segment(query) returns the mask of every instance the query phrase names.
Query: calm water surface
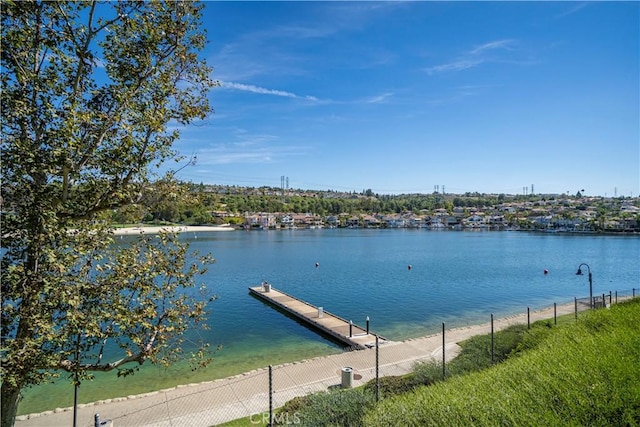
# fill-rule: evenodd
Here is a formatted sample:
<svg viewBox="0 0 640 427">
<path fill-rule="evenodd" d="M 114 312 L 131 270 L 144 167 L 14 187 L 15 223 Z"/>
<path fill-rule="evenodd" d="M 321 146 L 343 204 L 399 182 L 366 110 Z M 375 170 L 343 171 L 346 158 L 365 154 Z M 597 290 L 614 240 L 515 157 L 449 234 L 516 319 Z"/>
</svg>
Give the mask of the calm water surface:
<svg viewBox="0 0 640 427">
<path fill-rule="evenodd" d="M 115 378 L 115 374 L 98 375 L 95 382 L 81 385 L 80 399 L 86 401 L 144 392 L 177 384 L 218 378 L 269 365 L 342 351 L 338 346 L 248 294 L 247 288 L 267 280 L 275 287 L 363 326 L 367 315 L 371 320 L 371 329 L 389 339 L 400 340 L 438 332 L 445 321 L 447 328 L 487 322 L 491 313 L 499 317 L 567 302 L 590 295 L 587 276 L 575 276 L 578 265 L 586 262 L 592 269 L 594 294 L 640 289 L 640 238 L 587 235 L 537 234 L 518 232 L 458 232 L 415 230 L 317 230 L 185 233 L 180 238 L 189 241 L 193 249 L 211 253 L 217 261 L 203 278 L 209 289 L 219 297 L 211 306 L 210 330 L 200 335 L 214 346 L 223 345 L 210 368 L 193 373 L 187 366 L 179 365 L 168 370 L 145 366 L 134 376 L 124 380 Z M 72 388 L 66 381 L 30 390 L 19 412 L 31 412 L 43 406 L 72 406 Z"/>
</svg>

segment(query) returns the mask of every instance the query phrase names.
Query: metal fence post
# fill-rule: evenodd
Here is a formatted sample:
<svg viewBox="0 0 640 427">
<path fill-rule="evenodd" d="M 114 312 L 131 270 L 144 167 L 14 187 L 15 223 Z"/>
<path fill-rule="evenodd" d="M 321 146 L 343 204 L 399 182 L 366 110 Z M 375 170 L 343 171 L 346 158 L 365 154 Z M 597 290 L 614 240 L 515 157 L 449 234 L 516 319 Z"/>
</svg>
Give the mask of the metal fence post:
<svg viewBox="0 0 640 427">
<path fill-rule="evenodd" d="M 78 425 L 78 386 L 77 369 L 75 373 L 74 386 L 74 394 L 73 415 L 73 427 L 77 427 Z"/>
<path fill-rule="evenodd" d="M 375 386 L 376 401 L 379 401 L 379 339 L 377 334 L 376 336 L 376 353 L 375 355 L 376 359 L 375 363 L 376 367 L 375 376 L 376 374 L 376 388 Z"/>
<path fill-rule="evenodd" d="M 531 308 L 527 307 L 527 329 L 530 329 L 530 309 Z"/>
<path fill-rule="evenodd" d="M 577 297 L 574 297 L 574 305 L 575 319 L 577 320 L 578 311 L 577 302 Z"/>
<path fill-rule="evenodd" d="M 493 313 L 491 313 L 491 359 L 492 365 L 494 362 L 494 320 Z"/>
<path fill-rule="evenodd" d="M 443 321 L 442 326 L 442 350 L 443 354 L 442 363 L 442 370 L 443 378 L 447 377 L 446 376 L 445 365 L 446 361 L 445 352 L 445 324 Z"/>
<path fill-rule="evenodd" d="M 273 426 L 273 380 L 272 369 L 272 365 L 269 365 L 269 427 Z"/>
<path fill-rule="evenodd" d="M 612 291 L 610 291 L 609 294 L 609 303 L 611 306 L 612 302 Z"/>
<path fill-rule="evenodd" d="M 100 427 L 100 416 L 97 412 L 94 416 L 94 427 Z"/>
<path fill-rule="evenodd" d="M 554 301 L 554 325 L 557 325 L 557 305 Z"/>
<path fill-rule="evenodd" d="M 615 294 L 615 302 L 617 305 L 618 301 L 618 294 L 616 289 Z"/>
</svg>

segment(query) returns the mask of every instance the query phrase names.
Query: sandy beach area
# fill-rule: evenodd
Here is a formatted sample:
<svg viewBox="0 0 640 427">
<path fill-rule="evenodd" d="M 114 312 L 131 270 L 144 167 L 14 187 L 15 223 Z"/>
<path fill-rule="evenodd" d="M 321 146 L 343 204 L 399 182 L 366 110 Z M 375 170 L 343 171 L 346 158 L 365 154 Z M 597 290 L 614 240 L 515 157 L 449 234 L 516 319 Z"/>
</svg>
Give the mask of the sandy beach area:
<svg viewBox="0 0 640 427">
<path fill-rule="evenodd" d="M 158 426 L 187 427 L 200 426 L 207 427 L 242 417 L 248 417 L 268 411 L 269 368 L 262 368 L 227 378 L 180 386 L 149 393 L 110 399 L 78 406 L 78 425 L 93 425 L 95 414 L 112 421 L 112 426 Z M 354 371 L 353 386 L 361 385 L 375 377 L 375 348 L 326 356 L 274 366 L 273 371 L 274 407 L 279 407 L 292 398 L 341 386 L 341 369 L 348 366 Z M 424 337 L 383 344 L 379 350 L 381 376 L 409 374 L 416 362 L 431 360 L 441 361 L 443 356 L 443 337 L 440 333 Z M 18 416 L 16 422 L 17 427 L 36 427 L 69 426 L 73 420 L 73 408 L 59 408 L 43 413 Z M 445 360 L 452 360 L 460 351 L 459 343 L 475 335 L 490 333 L 491 323 L 445 330 Z M 494 320 L 494 329 L 498 331 L 511 325 L 527 323 L 527 313 Z M 554 318 L 554 307 L 530 312 L 530 321 Z M 574 313 L 574 303 L 557 305 L 557 315 Z"/>
<path fill-rule="evenodd" d="M 200 232 L 235 231 L 235 229 L 227 223 L 226 225 L 214 226 L 152 226 L 130 227 L 114 228 L 114 235 L 137 235 L 142 233 L 147 234 L 156 234 L 161 231 L 182 232 L 191 232 L 195 233 Z"/>
</svg>

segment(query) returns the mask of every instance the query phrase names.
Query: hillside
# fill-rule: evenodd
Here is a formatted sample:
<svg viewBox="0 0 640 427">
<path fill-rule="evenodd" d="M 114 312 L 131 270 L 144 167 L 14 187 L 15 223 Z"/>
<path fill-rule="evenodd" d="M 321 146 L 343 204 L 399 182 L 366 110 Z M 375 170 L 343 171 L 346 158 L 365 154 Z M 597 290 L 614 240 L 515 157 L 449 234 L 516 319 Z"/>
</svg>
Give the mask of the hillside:
<svg viewBox="0 0 640 427">
<path fill-rule="evenodd" d="M 614 306 L 609 310 L 602 310 L 586 313 L 576 324 L 555 328 L 529 350 L 492 368 L 476 373 L 458 377 L 382 401 L 364 417 L 364 424 L 374 426 L 418 425 L 423 426 L 497 426 L 583 425 L 606 426 L 640 426 L 640 330 L 638 323 L 640 316 L 640 299 Z"/>
</svg>

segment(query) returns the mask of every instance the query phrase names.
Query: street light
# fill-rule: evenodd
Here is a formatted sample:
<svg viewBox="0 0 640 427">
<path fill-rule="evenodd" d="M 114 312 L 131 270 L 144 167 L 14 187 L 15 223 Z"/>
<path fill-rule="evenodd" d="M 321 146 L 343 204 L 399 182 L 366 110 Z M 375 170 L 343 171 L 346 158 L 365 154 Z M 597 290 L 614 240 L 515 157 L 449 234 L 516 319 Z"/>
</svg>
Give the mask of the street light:
<svg viewBox="0 0 640 427">
<path fill-rule="evenodd" d="M 588 276 L 590 291 L 590 305 L 589 303 L 590 308 L 593 308 L 592 286 L 592 274 L 589 265 L 585 263 L 583 263 L 579 265 L 578 270 L 575 275 L 583 275 L 581 268 L 583 265 L 587 267 L 588 271 Z"/>
</svg>

